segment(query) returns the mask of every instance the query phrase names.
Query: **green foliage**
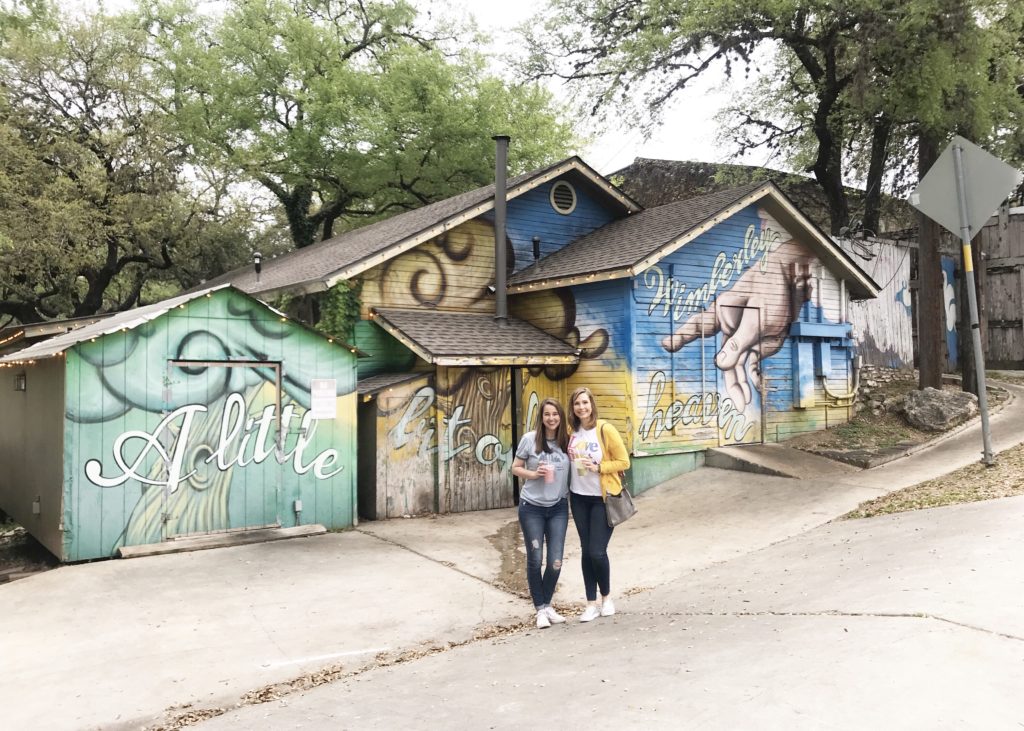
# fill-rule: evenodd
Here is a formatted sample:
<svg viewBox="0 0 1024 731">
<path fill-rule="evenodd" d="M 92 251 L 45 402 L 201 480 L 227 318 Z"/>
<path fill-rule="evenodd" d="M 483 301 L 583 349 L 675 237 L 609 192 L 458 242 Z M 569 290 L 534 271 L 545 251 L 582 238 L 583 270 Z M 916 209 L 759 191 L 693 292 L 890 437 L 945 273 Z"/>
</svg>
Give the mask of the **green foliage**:
<svg viewBox="0 0 1024 731">
<path fill-rule="evenodd" d="M 204 247 L 214 241 L 222 248 L 215 258 L 234 261 L 247 247 L 249 219 L 244 207 L 223 205 L 225 182 L 189 165 L 181 140 L 154 99 L 160 95 L 148 73 L 144 37 L 122 19 L 98 15 L 76 22 L 51 11 L 44 22 L 7 23 L 0 55 L 0 66 L 6 83 L 0 91 L 0 242 L 0 314 L 26 322 L 46 318 L 87 315 L 133 306 L 151 292 L 156 296 L 211 275 Z"/>
<path fill-rule="evenodd" d="M 471 53 L 452 50 L 442 33 L 416 27 L 415 11 L 401 0 L 368 3 L 324 0 L 234 0 L 217 19 L 199 17 L 186 6 L 173 2 L 149 6 L 144 15 L 167 86 L 175 88 L 174 113 L 198 155 L 213 165 L 229 169 L 264 188 L 282 207 L 293 243 L 299 247 L 398 210 L 417 207 L 490 182 L 493 175 L 493 133 L 510 133 L 516 138 L 510 162 L 513 169 L 528 169 L 562 156 L 572 140 L 571 129 L 559 120 L 551 98 L 536 86 L 514 86 L 488 74 L 482 59 Z"/>
<path fill-rule="evenodd" d="M 757 58 L 770 58 L 770 67 L 760 81 L 724 117 L 725 134 L 739 153 L 756 148 L 772 150 L 792 167 L 813 173 L 830 203 L 834 233 L 847 224 L 850 216 L 842 183 L 852 172 L 867 184 L 868 217 L 877 219 L 878 198 L 892 168 L 913 171 L 914 142 L 924 129 L 941 138 L 956 131 L 984 144 L 1020 154 L 1023 4 L 1009 0 L 854 0 L 842 3 L 802 0 L 553 0 L 542 22 L 524 30 L 530 53 L 523 68 L 532 78 L 553 77 L 571 80 L 597 115 L 628 114 L 638 123 L 648 127 L 658 122 L 669 101 L 692 80 L 719 66 L 732 76 L 738 65 L 750 73 Z"/>
<path fill-rule="evenodd" d="M 355 324 L 360 318 L 360 296 L 362 281 L 357 282 L 341 282 L 317 297 L 320 316 L 315 328 L 326 334 L 347 342 L 351 342 Z"/>
<path fill-rule="evenodd" d="M 0 318 L 28 321 L 122 309 L 194 285 L 248 261 L 254 249 L 267 255 L 490 182 L 493 166 L 492 133 L 515 135 L 511 163 L 513 171 L 541 165 L 563 155 L 573 139 L 550 97 L 536 86 L 515 86 L 488 74 L 483 58 L 457 48 L 450 30 L 420 27 L 414 8 L 402 0 L 232 0 L 212 11 L 184 0 L 140 0 L 134 9 L 114 16 L 97 12 L 74 21 L 51 0 L 0 0 L 0 273 Z M 348 307 L 330 299 L 328 308 L 342 328 Z"/>
</svg>

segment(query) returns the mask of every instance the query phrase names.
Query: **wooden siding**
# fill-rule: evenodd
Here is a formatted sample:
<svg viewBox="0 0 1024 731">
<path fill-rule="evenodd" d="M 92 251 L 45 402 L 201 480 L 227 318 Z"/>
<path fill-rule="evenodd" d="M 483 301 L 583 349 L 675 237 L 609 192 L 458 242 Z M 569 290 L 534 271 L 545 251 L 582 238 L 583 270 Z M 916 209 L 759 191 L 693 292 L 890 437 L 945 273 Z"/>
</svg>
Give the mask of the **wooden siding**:
<svg viewBox="0 0 1024 731">
<path fill-rule="evenodd" d="M 601 417 L 613 423 L 622 434 L 628 448 L 632 448 L 633 416 L 633 393 L 629 365 L 631 334 L 630 288 L 628 281 L 622 279 L 513 296 L 510 300 L 510 310 L 512 314 L 581 349 L 579 365 L 546 368 L 543 372 L 548 379 L 560 384 L 559 396 L 568 412 L 567 398 L 575 388 L 585 386 L 591 388 Z"/>
<path fill-rule="evenodd" d="M 436 508 L 436 485 L 437 423 L 435 391 L 428 376 L 397 385 L 378 394 L 375 400 L 377 407 L 376 430 L 376 519 L 420 515 L 434 512 Z"/>
<path fill-rule="evenodd" d="M 513 506 L 511 471 L 512 454 L 511 369 L 506 367 L 487 368 L 483 367 L 459 368 L 438 367 L 437 372 L 438 474 L 438 503 L 440 512 L 463 512 Z"/>
<path fill-rule="evenodd" d="M 418 308 L 425 307 L 438 310 L 469 312 L 494 312 L 494 298 L 486 289 L 494 283 L 494 243 L 493 224 L 479 217 L 462 224 L 443 234 L 360 275 L 361 283 L 361 317 L 368 320 L 370 307 Z"/>
<path fill-rule="evenodd" d="M 368 356 L 359 358 L 357 364 L 358 378 L 361 379 L 384 373 L 399 373 L 412 370 L 416 364 L 417 358 L 415 354 L 377 324 L 367 320 L 361 320 L 355 324 L 352 344 Z"/>
<path fill-rule="evenodd" d="M 605 194 L 597 196 L 575 176 L 569 175 L 544 184 L 510 201 L 508 207 L 506 228 L 514 253 L 513 270 L 518 271 L 534 263 L 532 240 L 536 235 L 540 240 L 539 245 L 541 257 L 548 256 L 569 243 L 612 221 L 616 216 L 607 208 Z M 558 182 L 563 180 L 573 185 L 577 195 L 577 205 L 571 214 L 561 214 L 552 207 L 550 200 L 551 189 Z"/>
<path fill-rule="evenodd" d="M 283 319 L 261 304 L 237 292 L 223 290 L 191 302 L 137 328 L 79 344 L 66 353 L 65 549 L 68 560 L 109 557 L 121 546 L 155 542 L 177 535 L 256 527 L 269 523 L 316 523 L 339 528 L 352 526 L 355 515 L 355 357 L 348 349 Z M 311 419 L 311 383 L 313 378 L 335 380 L 335 419 Z M 273 368 L 239 362 L 253 359 L 256 353 L 264 362 L 281 364 L 280 392 Z M 279 414 L 285 461 L 274 456 Z M 194 365 L 172 365 L 169 361 L 201 361 Z M 301 516 L 294 513 L 295 500 L 303 502 Z"/>
<path fill-rule="evenodd" d="M 751 205 L 636 277 L 633 294 L 634 334 L 632 367 L 636 394 L 636 454 L 656 454 L 703 449 L 724 444 L 754 442 L 823 427 L 827 400 L 820 382 L 815 383 L 812 408 L 794 409 L 793 384 L 794 372 L 789 332 L 793 323 L 835 324 L 842 321 L 842 286 L 805 243 L 797 240 L 761 209 Z M 849 367 L 849 348 L 831 350 L 829 385 L 844 393 Z"/>
<path fill-rule="evenodd" d="M 979 317 L 986 356 L 986 365 L 991 368 L 1024 369 L 1024 208 L 1001 208 L 997 215 L 990 218 L 972 242 L 974 249 L 984 257 L 984 267 L 977 268 Z M 962 288 L 962 260 L 960 239 L 950 233 L 942 231 L 942 250 L 956 253 L 946 258 L 950 264 L 943 268 L 955 270 L 957 280 L 947 288 L 946 307 L 955 313 L 958 321 L 969 316 L 968 309 Z M 947 337 L 949 348 L 955 348 L 958 338 L 955 332 Z M 952 371 L 956 366 L 956 355 L 954 350 L 947 364 Z"/>
<path fill-rule="evenodd" d="M 909 244 L 896 242 L 876 241 L 869 245 L 875 256 L 870 261 L 859 258 L 854 247 L 847 245 L 843 246 L 882 288 L 876 299 L 849 302 L 849 320 L 852 324 L 858 353 L 866 364 L 897 368 L 909 368 L 913 366 L 913 321 L 910 285 L 910 269 L 911 261 Z"/>
<path fill-rule="evenodd" d="M 986 356 L 990 366 L 998 368 L 1024 368 L 1024 210 L 1016 209 L 1017 213 L 1009 214 L 1005 212 L 983 228 L 978 245 L 986 257 L 985 271 L 980 273 L 984 280 L 981 284 L 980 306 L 984 312 L 987 328 L 983 331 L 987 338 Z"/>
</svg>

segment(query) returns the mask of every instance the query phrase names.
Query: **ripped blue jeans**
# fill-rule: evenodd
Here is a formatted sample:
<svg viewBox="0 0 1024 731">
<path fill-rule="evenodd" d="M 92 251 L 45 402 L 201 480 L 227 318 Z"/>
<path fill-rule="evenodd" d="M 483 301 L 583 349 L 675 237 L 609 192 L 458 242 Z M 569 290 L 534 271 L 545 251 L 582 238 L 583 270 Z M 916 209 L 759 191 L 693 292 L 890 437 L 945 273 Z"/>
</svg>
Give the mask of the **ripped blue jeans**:
<svg viewBox="0 0 1024 731">
<path fill-rule="evenodd" d="M 518 514 L 524 538 L 527 559 L 526 566 L 528 583 L 534 606 L 538 609 L 551 604 L 561 569 L 568 519 L 568 499 L 563 499 L 553 506 L 542 507 L 524 501 L 520 502 Z M 547 546 L 546 563 L 544 559 L 544 552 L 545 542 Z"/>
</svg>

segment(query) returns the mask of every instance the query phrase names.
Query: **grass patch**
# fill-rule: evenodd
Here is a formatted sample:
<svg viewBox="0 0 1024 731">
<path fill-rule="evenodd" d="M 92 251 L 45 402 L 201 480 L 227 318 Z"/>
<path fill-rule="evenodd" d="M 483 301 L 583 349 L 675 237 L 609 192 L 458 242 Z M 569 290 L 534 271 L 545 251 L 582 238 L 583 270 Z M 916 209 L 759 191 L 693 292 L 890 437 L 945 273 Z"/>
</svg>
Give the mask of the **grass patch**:
<svg viewBox="0 0 1024 731">
<path fill-rule="evenodd" d="M 870 447 L 887 448 L 904 442 L 924 440 L 925 434 L 909 426 L 899 417 L 887 414 L 876 416 L 862 413 L 849 422 L 829 430 L 830 442 L 837 448 L 848 447 L 861 449 Z"/>
<path fill-rule="evenodd" d="M 1014 496 L 1024 494 L 1024 445 L 1019 445 L 996 455 L 994 467 L 987 467 L 979 462 L 938 478 L 896 491 L 864 503 L 839 519 L 865 518 L 906 511 Z"/>
</svg>

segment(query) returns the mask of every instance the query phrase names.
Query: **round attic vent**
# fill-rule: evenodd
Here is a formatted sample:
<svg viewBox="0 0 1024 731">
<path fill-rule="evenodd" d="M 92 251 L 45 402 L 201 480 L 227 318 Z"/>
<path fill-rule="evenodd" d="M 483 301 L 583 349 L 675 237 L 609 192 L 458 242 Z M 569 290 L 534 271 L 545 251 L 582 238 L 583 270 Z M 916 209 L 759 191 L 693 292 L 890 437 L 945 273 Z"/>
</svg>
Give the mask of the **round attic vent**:
<svg viewBox="0 0 1024 731">
<path fill-rule="evenodd" d="M 576 192 L 572 185 L 563 180 L 555 183 L 551 188 L 550 197 L 551 204 L 554 209 L 561 214 L 567 215 L 573 212 L 577 203 L 577 199 Z"/>
</svg>

